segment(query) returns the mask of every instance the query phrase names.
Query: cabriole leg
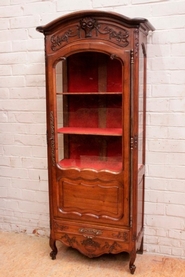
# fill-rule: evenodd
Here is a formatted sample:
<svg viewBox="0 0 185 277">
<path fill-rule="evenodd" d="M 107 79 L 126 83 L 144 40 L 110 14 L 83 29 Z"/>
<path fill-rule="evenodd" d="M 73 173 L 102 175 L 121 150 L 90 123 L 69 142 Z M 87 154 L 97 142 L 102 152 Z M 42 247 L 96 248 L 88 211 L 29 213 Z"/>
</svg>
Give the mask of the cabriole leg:
<svg viewBox="0 0 185 277">
<path fill-rule="evenodd" d="M 50 237 L 50 246 L 52 250 L 50 253 L 50 258 L 51 256 L 52 260 L 56 259 L 56 256 L 58 252 L 56 245 L 56 241 L 54 240 Z"/>
<path fill-rule="evenodd" d="M 135 249 L 131 251 L 133 252 L 130 253 L 130 261 L 129 265 L 130 273 L 133 274 L 134 274 L 136 267 L 134 264 L 136 257 L 136 253 Z"/>
</svg>

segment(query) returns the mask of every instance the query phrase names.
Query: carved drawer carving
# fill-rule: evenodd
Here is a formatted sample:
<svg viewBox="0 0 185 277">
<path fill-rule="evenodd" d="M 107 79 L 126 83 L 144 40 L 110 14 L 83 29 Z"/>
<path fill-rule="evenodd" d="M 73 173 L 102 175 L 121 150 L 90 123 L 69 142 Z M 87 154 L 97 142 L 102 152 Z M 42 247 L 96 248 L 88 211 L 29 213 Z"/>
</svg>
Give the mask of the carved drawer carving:
<svg viewBox="0 0 185 277">
<path fill-rule="evenodd" d="M 81 225 L 76 224 L 74 225 L 67 222 L 65 224 L 64 222 L 55 220 L 54 222 L 54 226 L 55 230 L 57 233 L 70 234 L 80 235 L 84 237 L 85 238 L 107 238 L 112 240 L 121 241 L 125 243 L 129 243 L 130 236 L 129 234 L 129 230 L 125 229 L 120 230 L 120 229 L 109 227 L 105 228 L 104 226 L 99 226 L 93 225 L 92 224 L 90 228 L 89 225 L 85 224 Z"/>
<path fill-rule="evenodd" d="M 105 253 L 121 253 L 119 252 L 127 251 L 128 247 L 128 245 L 120 241 L 104 239 L 103 240 L 98 238 L 85 238 L 81 236 L 70 234 L 62 234 L 58 239 L 68 246 L 75 248 L 76 248 L 82 253 L 91 258 L 99 256 Z"/>
</svg>

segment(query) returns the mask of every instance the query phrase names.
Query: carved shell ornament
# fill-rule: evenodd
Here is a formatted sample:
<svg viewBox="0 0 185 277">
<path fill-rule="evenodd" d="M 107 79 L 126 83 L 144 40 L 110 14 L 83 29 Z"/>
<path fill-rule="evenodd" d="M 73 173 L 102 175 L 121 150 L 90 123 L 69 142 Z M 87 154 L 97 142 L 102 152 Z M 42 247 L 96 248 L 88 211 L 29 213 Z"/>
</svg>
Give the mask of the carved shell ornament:
<svg viewBox="0 0 185 277">
<path fill-rule="evenodd" d="M 89 38 L 95 36 L 96 38 L 100 34 L 104 36 L 104 40 L 110 40 L 114 43 L 121 47 L 125 47 L 129 45 L 129 41 L 128 40 L 129 36 L 129 32 L 126 29 L 117 27 L 113 25 L 109 26 L 105 26 L 105 23 L 98 23 L 97 20 L 91 17 L 85 17 L 80 20 L 78 25 L 75 26 L 77 27 L 72 27 L 61 34 L 56 34 L 52 36 L 51 37 L 50 42 L 51 40 L 51 49 L 52 51 L 56 51 L 64 46 L 69 43 L 73 41 L 76 36 L 79 40 L 80 38 L 84 38 L 84 34 L 82 33 L 82 29 L 83 30 L 85 34 L 85 38 Z"/>
</svg>

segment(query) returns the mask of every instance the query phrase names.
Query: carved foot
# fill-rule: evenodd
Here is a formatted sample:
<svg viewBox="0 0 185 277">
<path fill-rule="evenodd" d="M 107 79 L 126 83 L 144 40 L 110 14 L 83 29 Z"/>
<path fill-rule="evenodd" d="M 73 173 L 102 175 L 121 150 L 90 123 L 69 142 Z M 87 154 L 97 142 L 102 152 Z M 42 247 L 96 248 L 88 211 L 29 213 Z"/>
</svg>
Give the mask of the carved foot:
<svg viewBox="0 0 185 277">
<path fill-rule="evenodd" d="M 52 250 L 50 254 L 50 258 L 51 256 L 52 260 L 55 260 L 56 258 L 56 256 L 58 252 L 56 245 L 56 241 L 51 238 L 50 239 L 50 246 Z"/>
<path fill-rule="evenodd" d="M 136 267 L 134 264 L 136 257 L 136 252 L 135 248 L 131 251 L 130 256 L 130 261 L 129 265 L 130 273 L 133 274 L 134 274 Z"/>
<path fill-rule="evenodd" d="M 137 267 L 133 264 L 129 266 L 130 272 L 132 274 L 134 274 L 136 268 Z"/>
<path fill-rule="evenodd" d="M 50 253 L 50 256 L 52 260 L 55 260 L 56 259 L 57 251 L 52 250 Z"/>
</svg>

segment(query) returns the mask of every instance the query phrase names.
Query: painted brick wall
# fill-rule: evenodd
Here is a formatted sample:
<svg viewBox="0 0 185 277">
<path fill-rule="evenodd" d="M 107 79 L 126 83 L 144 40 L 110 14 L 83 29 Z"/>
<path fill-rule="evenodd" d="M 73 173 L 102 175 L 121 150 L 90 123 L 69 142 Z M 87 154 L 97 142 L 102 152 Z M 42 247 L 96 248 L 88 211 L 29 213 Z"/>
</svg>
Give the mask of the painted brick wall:
<svg viewBox="0 0 185 277">
<path fill-rule="evenodd" d="M 80 9 L 100 9 L 118 12 L 129 17 L 147 17 L 157 30 L 148 39 L 148 87 L 147 110 L 147 165 L 145 217 L 145 251 L 181 257 L 185 257 L 185 0 L 67 0 L 53 0 L 49 1 L 29 0 L 0 0 L 0 7 L 0 134 L 0 230 L 34 233 L 44 235 L 48 234 L 49 227 L 47 183 L 45 100 L 44 53 L 43 35 L 35 31 L 36 26 L 45 24 L 62 15 Z"/>
</svg>

